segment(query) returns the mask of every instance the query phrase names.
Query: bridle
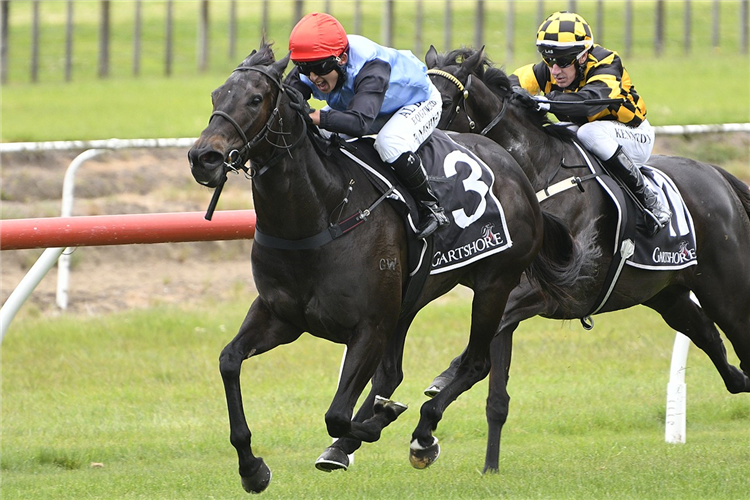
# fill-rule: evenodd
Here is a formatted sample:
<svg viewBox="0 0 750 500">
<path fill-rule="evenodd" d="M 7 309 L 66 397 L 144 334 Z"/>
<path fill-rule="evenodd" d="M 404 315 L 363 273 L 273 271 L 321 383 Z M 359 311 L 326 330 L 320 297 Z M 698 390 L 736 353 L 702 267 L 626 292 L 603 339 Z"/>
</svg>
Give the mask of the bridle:
<svg viewBox="0 0 750 500">
<path fill-rule="evenodd" d="M 209 123 L 216 115 L 226 120 L 232 125 L 244 144 L 240 149 L 234 149 L 229 152 L 224 160 L 224 171 L 221 179 L 214 191 L 205 216 L 205 220 L 211 220 L 229 172 L 238 174 L 241 169 L 246 176 L 252 178 L 261 176 L 288 154 L 302 142 L 307 134 L 307 117 L 302 105 L 304 100 L 300 93 L 291 87 L 283 84 L 273 75 L 262 67 L 241 66 L 232 71 L 256 71 L 268 77 L 279 89 L 272 113 L 260 131 L 250 141 L 240 125 L 226 112 L 217 110 L 212 112 Z M 285 136 L 291 135 L 292 132 L 284 132 L 284 123 L 279 111 L 282 94 L 286 94 L 295 105 L 291 107 L 302 117 L 303 129 L 291 146 L 286 144 Z M 264 140 L 280 151 L 263 164 L 257 165 L 245 166 L 249 159 L 249 154 L 251 150 Z M 283 146 L 270 140 L 267 135 L 272 132 L 282 138 Z M 278 120 L 278 130 L 272 130 L 272 124 Z"/>
<path fill-rule="evenodd" d="M 469 114 L 467 109 L 466 102 L 469 96 L 469 90 L 471 83 L 471 73 L 467 78 L 467 82 L 465 87 L 457 77 L 452 74 L 445 71 L 433 68 L 427 70 L 427 74 L 440 76 L 448 80 L 456 86 L 463 98 L 456 105 L 447 124 L 444 128 L 448 129 L 460 112 L 462 103 L 467 118 L 470 129 L 474 130 L 476 124 Z M 509 99 L 504 99 L 501 110 L 495 117 L 480 133 L 480 135 L 485 135 L 497 125 L 502 119 L 507 109 L 507 101 L 514 96 L 510 96 Z"/>
<path fill-rule="evenodd" d="M 227 155 L 224 161 L 225 173 L 229 172 L 238 173 L 241 169 L 249 177 L 257 177 L 266 172 L 269 168 L 277 163 L 303 140 L 307 132 L 306 120 L 302 119 L 304 130 L 290 146 L 286 144 L 285 136 L 291 135 L 291 132 L 284 132 L 283 118 L 280 117 L 279 107 L 282 94 L 286 93 L 290 100 L 295 101 L 300 98 L 293 92 L 289 92 L 292 88 L 283 84 L 266 70 L 260 67 L 238 67 L 233 71 L 255 71 L 263 74 L 269 78 L 279 89 L 273 111 L 259 133 L 254 136 L 252 140 L 248 139 L 244 130 L 228 113 L 218 110 L 212 112 L 208 123 L 216 116 L 220 116 L 232 125 L 242 140 L 244 144 L 240 149 L 233 149 Z M 249 158 L 249 154 L 252 149 L 264 140 L 280 151 L 260 166 L 256 165 L 245 166 Z M 281 137 L 284 142 L 283 146 L 268 139 L 268 135 L 272 132 Z M 272 130 L 274 120 L 278 120 L 278 130 Z"/>
<path fill-rule="evenodd" d="M 457 77 L 445 71 L 437 69 L 427 69 L 427 75 L 436 75 L 445 78 L 456 86 L 460 94 L 458 94 L 464 98 L 459 100 L 452 112 L 448 121 L 444 128 L 448 129 L 460 112 L 462 103 L 467 118 L 470 130 L 474 130 L 476 125 L 469 115 L 466 106 L 466 101 L 469 96 L 469 89 L 471 82 L 471 75 L 468 77 L 466 86 L 463 85 Z"/>
</svg>

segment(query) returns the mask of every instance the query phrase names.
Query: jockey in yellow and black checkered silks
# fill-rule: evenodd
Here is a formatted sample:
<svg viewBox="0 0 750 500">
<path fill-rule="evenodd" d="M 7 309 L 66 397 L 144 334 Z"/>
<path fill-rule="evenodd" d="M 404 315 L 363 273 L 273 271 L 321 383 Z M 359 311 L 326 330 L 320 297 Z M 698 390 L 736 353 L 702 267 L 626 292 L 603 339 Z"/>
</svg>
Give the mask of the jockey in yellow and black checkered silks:
<svg viewBox="0 0 750 500">
<path fill-rule="evenodd" d="M 600 159 L 629 187 L 649 213 L 647 220 L 650 233 L 654 234 L 669 222 L 670 212 L 644 182 L 639 167 L 647 161 L 653 149 L 654 133 L 646 117 L 646 105 L 636 90 L 617 52 L 605 48 L 595 43 L 592 29 L 582 16 L 572 12 L 563 11 L 554 13 L 544 20 L 537 30 L 536 47 L 542 58 L 541 62 L 520 67 L 510 75 L 511 84 L 524 89 L 537 100 L 539 109 L 549 110 L 562 122 L 567 122 L 574 126 L 580 142 Z"/>
<path fill-rule="evenodd" d="M 645 102 L 636 92 L 629 75 L 623 66 L 619 54 L 595 44 L 593 32 L 590 26 L 582 16 L 571 12 L 556 12 L 543 21 L 537 30 L 536 46 L 545 64 L 528 65 L 517 69 L 512 76 L 532 95 L 542 92 L 548 94 L 555 91 L 562 92 L 577 92 L 588 84 L 597 83 L 596 95 L 588 96 L 594 98 L 623 98 L 623 103 L 618 106 L 610 106 L 589 115 L 565 116 L 557 116 L 562 120 L 580 124 L 600 119 L 613 119 L 629 125 L 638 126 L 646 116 Z M 576 79 L 566 87 L 560 87 L 551 75 L 549 69 L 555 64 L 562 67 L 576 65 Z M 585 62 L 580 62 L 582 55 L 587 55 Z"/>
</svg>

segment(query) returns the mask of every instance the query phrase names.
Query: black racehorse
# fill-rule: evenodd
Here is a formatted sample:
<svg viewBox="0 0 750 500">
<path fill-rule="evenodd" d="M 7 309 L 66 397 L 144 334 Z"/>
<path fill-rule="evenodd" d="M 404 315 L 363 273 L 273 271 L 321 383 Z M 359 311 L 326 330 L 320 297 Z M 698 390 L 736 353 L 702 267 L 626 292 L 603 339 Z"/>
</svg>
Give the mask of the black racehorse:
<svg viewBox="0 0 750 500">
<path fill-rule="evenodd" d="M 575 280 L 581 261 L 576 243 L 557 219 L 542 213 L 530 183 L 513 158 L 493 141 L 473 134 L 464 134 L 457 139 L 492 168 L 495 178 L 494 193 L 503 203 L 513 242 L 512 247 L 459 269 L 429 276 L 415 305 L 402 312 L 402 300 L 409 273 L 407 262 L 407 235 L 402 218 L 389 203 L 376 203 L 382 197 L 355 163 L 336 151 L 321 155 L 310 133 L 305 102 L 281 80 L 290 56 L 276 62 L 271 45 L 264 42 L 212 93 L 213 111 L 208 125 L 188 153 L 192 174 L 199 184 L 220 189 L 229 170 L 245 169 L 249 159 L 257 226 L 251 259 L 258 293 L 235 337 L 221 352 L 220 366 L 228 407 L 231 444 L 236 448 L 243 487 L 249 492 L 262 492 L 270 482 L 271 471 L 261 458 L 254 456 L 239 382 L 242 361 L 296 340 L 304 332 L 347 346 L 338 388 L 324 419 L 330 436 L 370 442 L 378 440 L 380 433 L 405 407 L 388 399 L 402 379 L 400 363 L 406 331 L 419 309 L 460 283 L 474 290 L 469 346 L 453 379 L 436 398 L 425 403 L 411 447 L 414 466 L 434 460 L 439 449 L 431 433 L 446 406 L 481 378 L 491 340 L 498 327 L 507 298 L 527 267 L 564 286 Z M 369 380 L 373 379 L 372 391 L 353 420 L 355 403 Z M 341 229 L 349 220 L 358 220 L 355 228 L 340 237 L 333 237 L 333 228 Z"/>
<path fill-rule="evenodd" d="M 695 222 L 697 264 L 681 270 L 654 271 L 625 266 L 609 298 L 599 312 L 615 311 L 642 304 L 658 312 L 670 327 L 683 333 L 711 359 L 730 393 L 750 392 L 750 192 L 747 185 L 719 167 L 684 158 L 655 155 L 647 163 L 666 173 L 676 184 Z M 432 46 L 426 56 L 428 72 L 443 96 L 443 113 L 439 127 L 457 131 L 485 134 L 509 151 L 519 163 L 537 191 L 568 183 L 571 177 L 585 179 L 590 172 L 585 168 L 560 168 L 564 165 L 583 165 L 580 151 L 573 143 L 573 136 L 561 125 L 553 126 L 544 113 L 536 110 L 533 102 L 514 91 L 505 73 L 490 63 L 483 50 L 464 48 L 441 55 Z M 585 318 L 593 312 L 614 253 L 615 207 L 591 179 L 579 190 L 575 185 L 542 201 L 542 208 L 561 217 L 575 235 L 594 225 L 601 256 L 588 279 L 580 279 L 560 301 L 524 280 L 510 295 L 498 333 L 491 345 L 491 377 L 487 409 L 489 432 L 485 471 L 497 471 L 501 431 L 508 414 L 509 396 L 506 389 L 510 366 L 513 333 L 521 321 L 537 315 L 560 320 Z M 453 375 L 460 356 L 427 388 L 428 395 L 437 393 Z M 729 364 L 723 343 L 715 324 L 724 332 L 740 360 L 740 369 Z M 692 290 L 700 303 L 699 307 L 689 298 Z"/>
</svg>

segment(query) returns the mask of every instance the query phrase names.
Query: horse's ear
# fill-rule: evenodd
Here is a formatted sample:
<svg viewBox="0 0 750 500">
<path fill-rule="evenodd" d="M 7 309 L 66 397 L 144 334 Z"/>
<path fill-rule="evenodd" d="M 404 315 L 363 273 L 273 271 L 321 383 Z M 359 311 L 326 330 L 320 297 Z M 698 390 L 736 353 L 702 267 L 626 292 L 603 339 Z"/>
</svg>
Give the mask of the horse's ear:
<svg viewBox="0 0 750 500">
<path fill-rule="evenodd" d="M 425 63 L 428 68 L 432 68 L 436 66 L 437 62 L 438 54 L 434 46 L 435 45 L 430 45 L 430 46 L 425 56 Z"/>
<path fill-rule="evenodd" d="M 480 49 L 475 51 L 471 56 L 465 59 L 462 63 L 462 68 L 464 68 L 470 73 L 477 71 L 479 71 L 485 59 L 485 46 L 483 45 Z"/>
<path fill-rule="evenodd" d="M 291 52 L 288 52 L 286 56 L 280 60 L 274 63 L 272 66 L 273 71 L 280 77 L 284 74 L 288 65 L 290 58 Z"/>
</svg>

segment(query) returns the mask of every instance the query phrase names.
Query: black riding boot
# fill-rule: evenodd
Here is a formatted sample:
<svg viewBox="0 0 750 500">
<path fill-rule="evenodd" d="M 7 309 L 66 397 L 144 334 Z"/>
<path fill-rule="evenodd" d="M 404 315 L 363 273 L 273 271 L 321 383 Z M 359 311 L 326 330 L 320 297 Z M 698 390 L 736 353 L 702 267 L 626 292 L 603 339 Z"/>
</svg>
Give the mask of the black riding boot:
<svg viewBox="0 0 750 500">
<path fill-rule="evenodd" d="M 425 171 L 422 166 L 421 158 L 415 153 L 403 153 L 391 166 L 398 176 L 420 205 L 420 225 L 417 229 L 417 237 L 425 239 L 439 228 L 451 224 L 443 209 L 439 206 L 437 198 L 431 188 Z"/>
<path fill-rule="evenodd" d="M 648 212 L 645 217 L 647 228 L 651 236 L 655 235 L 658 231 L 667 226 L 672 215 L 670 209 L 659 201 L 657 194 L 645 183 L 643 176 L 639 169 L 622 149 L 619 145 L 614 155 L 603 163 L 614 174 L 618 176 L 642 204 Z"/>
</svg>

